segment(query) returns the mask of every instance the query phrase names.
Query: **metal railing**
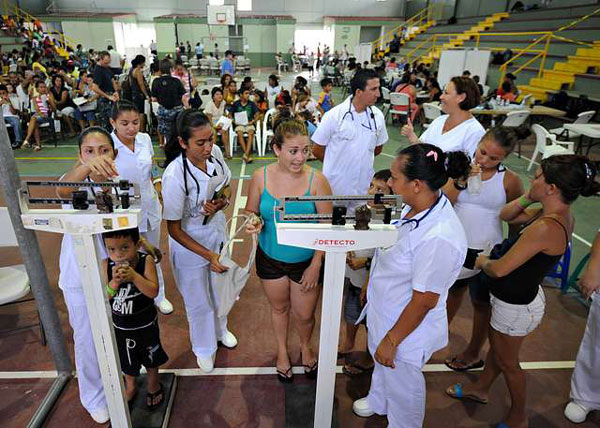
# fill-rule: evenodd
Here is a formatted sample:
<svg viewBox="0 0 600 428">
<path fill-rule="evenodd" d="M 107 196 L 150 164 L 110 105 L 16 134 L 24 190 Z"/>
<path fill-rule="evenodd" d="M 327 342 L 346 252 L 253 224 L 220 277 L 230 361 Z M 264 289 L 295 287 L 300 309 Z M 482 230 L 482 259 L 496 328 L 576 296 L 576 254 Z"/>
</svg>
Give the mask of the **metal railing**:
<svg viewBox="0 0 600 428">
<path fill-rule="evenodd" d="M 399 30 L 403 27 L 406 27 L 407 31 L 411 27 L 420 27 L 424 22 L 428 21 L 431 15 L 432 11 L 432 5 L 424 8 L 420 11 L 401 24 L 395 27 L 376 39 L 372 43 L 374 53 L 378 48 L 383 47 L 393 39 L 394 35 L 398 34 Z"/>
</svg>

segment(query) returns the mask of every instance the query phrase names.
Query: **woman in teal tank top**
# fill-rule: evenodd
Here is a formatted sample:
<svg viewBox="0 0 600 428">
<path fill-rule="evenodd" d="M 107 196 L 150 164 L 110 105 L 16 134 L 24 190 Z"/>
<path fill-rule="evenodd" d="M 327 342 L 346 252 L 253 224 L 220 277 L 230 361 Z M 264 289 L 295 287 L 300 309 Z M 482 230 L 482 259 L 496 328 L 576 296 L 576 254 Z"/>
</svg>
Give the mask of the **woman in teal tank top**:
<svg viewBox="0 0 600 428">
<path fill-rule="evenodd" d="M 281 245 L 277 242 L 276 231 L 276 214 L 273 209 L 279 204 L 279 198 L 286 196 L 315 195 L 331 195 L 331 189 L 327 180 L 320 171 L 305 165 L 310 152 L 310 143 L 307 130 L 302 121 L 291 119 L 284 120 L 276 116 L 274 126 L 273 149 L 279 161 L 255 171 L 251 179 L 245 211 L 260 215 L 263 224 L 249 226 L 248 233 L 260 233 L 256 259 L 256 270 L 271 306 L 271 314 L 278 347 L 276 364 L 278 379 L 283 382 L 291 382 L 293 378 L 290 359 L 287 347 L 287 334 L 290 311 L 294 314 L 299 337 L 301 358 L 307 377 L 316 378 L 317 370 L 317 357 L 310 347 L 310 342 L 315 321 L 314 314 L 320 291 L 318 284 L 324 253 L 285 245 Z M 286 207 L 286 212 L 300 214 L 331 213 L 331 203 L 321 202 L 295 202 Z"/>
</svg>

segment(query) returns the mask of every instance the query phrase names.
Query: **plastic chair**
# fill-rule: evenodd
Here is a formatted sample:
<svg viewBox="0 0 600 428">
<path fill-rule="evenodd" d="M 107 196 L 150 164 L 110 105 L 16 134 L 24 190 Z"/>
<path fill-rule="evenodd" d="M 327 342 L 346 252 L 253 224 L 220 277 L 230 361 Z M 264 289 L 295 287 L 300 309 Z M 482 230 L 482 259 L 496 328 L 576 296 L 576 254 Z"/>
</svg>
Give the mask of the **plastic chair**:
<svg viewBox="0 0 600 428">
<path fill-rule="evenodd" d="M 538 124 L 533 124 L 532 129 L 536 137 L 536 145 L 527 169 L 529 171 L 534 163 L 538 154 L 542 153 L 542 159 L 558 154 L 574 154 L 574 142 L 559 142 L 554 134 L 550 134 L 545 128 Z M 550 144 L 547 144 L 548 140 L 550 140 Z"/>
<path fill-rule="evenodd" d="M 426 120 L 431 121 L 432 121 L 438 117 L 442 114 L 442 110 L 440 106 L 436 104 L 430 103 L 424 103 L 423 105 L 423 109 L 425 117 Z M 422 127 L 426 128 L 429 126 L 429 123 L 424 123 Z"/>
<path fill-rule="evenodd" d="M 563 138 L 567 140 L 571 138 L 581 138 L 581 134 L 575 131 L 566 129 L 563 127 L 559 127 L 561 128 L 557 128 L 549 130 L 550 133 L 557 135 L 558 138 Z M 589 122 L 595 115 L 597 111 L 587 111 L 578 114 L 576 119 L 572 124 L 585 124 Z"/>
<path fill-rule="evenodd" d="M 488 95 L 490 88 L 490 86 L 486 85 L 482 85 L 483 89 L 482 97 L 486 97 Z"/>
<path fill-rule="evenodd" d="M 573 288 L 579 292 L 581 291 L 577 283 L 583 270 L 588 262 L 590 257 L 591 257 L 591 253 L 588 253 L 582 258 L 575 268 L 566 285 L 561 287 L 561 293 L 566 294 L 569 288 Z"/>
<path fill-rule="evenodd" d="M 560 287 L 561 290 L 566 290 L 569 280 L 568 276 L 569 272 L 570 263 L 571 255 L 571 247 L 572 243 L 570 241 L 568 245 L 566 251 L 552 271 L 546 275 L 546 277 L 557 278 L 561 280 Z"/>
<path fill-rule="evenodd" d="M 270 128 L 271 120 L 272 115 L 275 114 L 276 110 L 275 108 L 271 108 L 266 112 L 262 122 L 262 133 L 261 131 L 262 138 L 261 147 L 263 156 L 265 154 L 268 146 L 268 142 L 269 138 L 272 138 L 274 134 L 272 129 Z"/>
<path fill-rule="evenodd" d="M 383 101 L 382 108 L 382 112 L 384 115 L 384 119 L 387 123 L 387 117 L 389 113 L 390 107 L 390 93 L 391 93 L 389 89 L 385 87 L 381 87 L 381 92 Z"/>
<path fill-rule="evenodd" d="M 30 285 L 24 264 L 0 267 L 0 306 L 4 307 L 10 305 L 14 305 L 34 301 L 33 297 L 22 299 L 30 293 Z M 0 207 L 0 247 L 18 247 L 19 245 L 6 207 Z M 38 314 L 38 323 L 20 327 L 2 330 L 1 333 L 5 333 L 18 330 L 27 329 L 38 325 L 40 329 L 40 341 L 44 346 L 46 343 L 45 333 Z"/>
<path fill-rule="evenodd" d="M 411 101 L 408 95 L 403 93 L 391 92 L 390 95 L 390 103 L 391 107 L 389 111 L 393 117 L 395 115 L 410 117 L 411 113 Z M 406 107 L 406 110 L 395 110 L 394 107 L 397 106 Z"/>
<path fill-rule="evenodd" d="M 261 121 L 258 121 L 255 125 L 255 131 L 253 141 L 253 149 L 257 152 L 258 156 L 263 156 L 261 136 Z M 237 143 L 237 134 L 235 131 L 235 123 L 232 123 L 229 129 L 229 139 L 230 149 L 229 153 L 232 155 L 234 154 Z M 248 134 L 244 132 L 244 137 L 248 137 Z"/>
<path fill-rule="evenodd" d="M 507 113 L 506 117 L 501 126 L 510 127 L 517 127 L 523 124 L 528 118 L 531 112 L 527 110 L 518 110 Z M 519 158 L 521 155 L 521 147 L 522 143 L 519 138 L 518 145 L 518 152 Z"/>
</svg>

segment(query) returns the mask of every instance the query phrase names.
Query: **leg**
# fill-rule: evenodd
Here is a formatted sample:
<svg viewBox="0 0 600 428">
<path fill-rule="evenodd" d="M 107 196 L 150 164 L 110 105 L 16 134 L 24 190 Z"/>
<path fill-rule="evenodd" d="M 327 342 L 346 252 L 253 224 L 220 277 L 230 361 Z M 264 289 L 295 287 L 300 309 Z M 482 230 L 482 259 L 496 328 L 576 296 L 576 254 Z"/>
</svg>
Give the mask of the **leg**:
<svg viewBox="0 0 600 428">
<path fill-rule="evenodd" d="M 125 395 L 127 402 L 131 401 L 137 392 L 136 385 L 135 387 L 135 382 L 136 378 L 133 376 L 125 374 L 124 376 L 125 378 Z"/>
<path fill-rule="evenodd" d="M 344 343 L 340 351 L 342 353 L 347 353 L 351 352 L 354 347 L 356 334 L 358 330 L 358 326 L 357 326 L 347 321 L 345 323 L 346 326 L 345 331 L 345 336 Z"/>
<path fill-rule="evenodd" d="M 295 282 L 290 280 L 290 296 L 291 308 L 296 320 L 297 326 L 297 330 L 300 340 L 302 356 L 302 364 L 309 367 L 314 365 L 316 359 L 310 347 L 310 342 L 315 322 L 315 309 L 320 293 L 320 286 L 316 286 L 311 290 L 306 292 L 301 290 L 301 285 Z"/>
<path fill-rule="evenodd" d="M 246 143 L 246 148 L 245 152 L 247 155 L 249 157 L 252 151 L 252 147 L 254 139 L 254 131 L 252 130 L 250 131 L 248 131 L 248 137 Z"/>
<path fill-rule="evenodd" d="M 246 155 L 246 145 L 245 140 L 243 135 L 243 131 L 236 131 L 237 136 L 238 140 L 239 143 L 242 148 L 243 154 L 244 152 L 244 158 Z"/>
<path fill-rule="evenodd" d="M 229 152 L 229 132 L 227 131 L 220 131 L 220 135 L 221 135 L 224 148 L 225 156 L 226 158 L 230 158 L 231 156 L 231 154 Z"/>
<path fill-rule="evenodd" d="M 147 378 L 148 384 L 147 388 L 148 392 L 153 393 L 157 392 L 160 388 L 158 367 L 154 368 L 147 368 Z"/>
<path fill-rule="evenodd" d="M 29 140 L 33 135 L 37 127 L 37 120 L 35 116 L 32 116 L 29 121 L 28 126 L 27 133 L 25 139 L 25 140 Z"/>
<path fill-rule="evenodd" d="M 10 124 L 12 126 L 15 136 L 15 143 L 21 143 L 23 140 L 22 130 L 21 127 L 20 120 L 18 117 L 12 116 L 8 116 L 4 118 L 5 122 Z"/>
<path fill-rule="evenodd" d="M 388 408 L 387 416 L 389 424 L 389 428 L 418 428 L 422 427 L 425 414 L 426 390 L 424 377 L 420 367 L 397 360 L 395 362 L 396 369 L 391 369 L 384 366 L 383 371 L 384 387 L 386 392 L 387 410 Z"/>
<path fill-rule="evenodd" d="M 34 133 L 34 136 L 36 148 L 41 148 L 41 132 L 40 127 L 36 125 Z"/>
<path fill-rule="evenodd" d="M 287 350 L 287 339 L 289 319 L 291 286 L 291 281 L 286 277 L 273 280 L 261 280 L 263 288 L 271 306 L 271 315 L 275 337 L 277 341 L 277 360 L 276 365 L 278 369 L 285 371 L 291 366 L 291 364 Z"/>
<path fill-rule="evenodd" d="M 450 325 L 453 319 L 461 305 L 463 297 L 467 289 L 467 287 L 463 284 L 459 283 L 459 279 L 450 289 L 448 294 L 447 303 L 447 310 L 448 324 Z"/>
<path fill-rule="evenodd" d="M 486 327 L 489 323 L 491 313 L 489 303 L 486 303 L 473 301 L 474 314 L 472 326 L 472 332 L 470 341 L 467 348 L 460 356 L 465 361 L 474 361 L 478 359 L 482 348 L 488 338 L 488 330 Z"/>
<path fill-rule="evenodd" d="M 75 131 L 72 118 L 68 115 L 65 115 L 64 117 L 70 132 L 70 136 L 74 136 L 76 133 L 76 131 Z"/>
</svg>

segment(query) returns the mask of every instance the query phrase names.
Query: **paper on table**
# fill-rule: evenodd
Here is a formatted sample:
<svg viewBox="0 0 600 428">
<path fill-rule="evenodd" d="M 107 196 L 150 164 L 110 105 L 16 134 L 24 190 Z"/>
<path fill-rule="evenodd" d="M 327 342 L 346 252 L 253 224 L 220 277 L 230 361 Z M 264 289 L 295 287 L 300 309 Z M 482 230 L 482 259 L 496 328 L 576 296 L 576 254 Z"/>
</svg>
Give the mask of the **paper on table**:
<svg viewBox="0 0 600 428">
<path fill-rule="evenodd" d="M 232 120 L 225 116 L 221 116 L 218 120 L 215 125 L 217 127 L 220 125 L 223 131 L 224 130 L 225 131 L 229 129 L 232 123 Z"/>
<path fill-rule="evenodd" d="M 246 111 L 244 111 L 240 112 L 234 113 L 234 118 L 236 125 L 241 125 L 243 126 L 248 125 L 248 116 Z"/>
</svg>

